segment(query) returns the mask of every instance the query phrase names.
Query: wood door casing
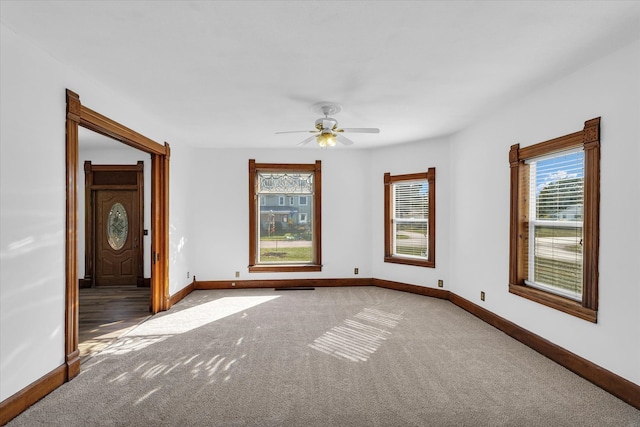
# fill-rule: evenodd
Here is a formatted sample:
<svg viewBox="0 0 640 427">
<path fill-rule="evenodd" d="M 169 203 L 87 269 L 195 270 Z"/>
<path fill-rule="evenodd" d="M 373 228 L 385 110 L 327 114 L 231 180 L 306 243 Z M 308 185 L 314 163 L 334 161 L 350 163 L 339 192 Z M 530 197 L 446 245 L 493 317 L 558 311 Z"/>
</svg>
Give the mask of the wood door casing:
<svg viewBox="0 0 640 427">
<path fill-rule="evenodd" d="M 136 286 L 138 282 L 140 241 L 138 237 L 140 225 L 138 219 L 139 210 L 137 192 L 133 190 L 98 190 L 94 192 L 95 218 L 95 286 Z M 123 230 L 121 242 L 108 239 L 118 225 L 113 223 L 109 218 L 116 215 L 123 217 L 119 229 Z M 113 208 L 118 204 L 122 205 L 123 214 Z"/>
<path fill-rule="evenodd" d="M 153 314 L 170 309 L 169 284 L 169 170 L 171 152 L 169 143 L 160 144 L 133 130 L 83 105 L 78 94 L 66 88 L 65 133 L 65 227 L 65 365 L 59 370 L 57 380 L 48 377 L 48 388 L 42 390 L 38 393 L 25 393 L 24 400 L 33 403 L 66 381 L 70 381 L 80 373 L 80 361 L 78 345 L 78 323 L 79 283 L 77 259 L 78 249 L 77 240 L 79 223 L 77 214 L 78 202 L 78 130 L 79 126 L 114 139 L 114 143 L 125 144 L 151 156 L 151 234 L 150 239 L 152 264 L 150 281 L 151 291 L 151 310 Z"/>
</svg>

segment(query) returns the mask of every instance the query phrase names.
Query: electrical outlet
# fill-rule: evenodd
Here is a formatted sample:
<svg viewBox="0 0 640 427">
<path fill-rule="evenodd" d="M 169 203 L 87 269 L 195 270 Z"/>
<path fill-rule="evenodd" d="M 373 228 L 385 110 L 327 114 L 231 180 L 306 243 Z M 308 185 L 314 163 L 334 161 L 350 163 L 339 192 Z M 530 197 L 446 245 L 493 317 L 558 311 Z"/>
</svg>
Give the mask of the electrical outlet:
<svg viewBox="0 0 640 427">
<path fill-rule="evenodd" d="M 443 280 L 438 280 L 438 287 L 443 287 Z"/>
<path fill-rule="evenodd" d="M 233 281 L 231 284 L 232 287 L 235 287 L 236 285 L 235 281 L 234 283 Z"/>
<path fill-rule="evenodd" d="M 240 272 L 238 271 L 235 272 L 235 277 L 238 278 L 240 277 Z"/>
<path fill-rule="evenodd" d="M 355 267 L 357 268 L 354 268 L 354 274 L 357 275 L 359 274 L 359 268 Z"/>
<path fill-rule="evenodd" d="M 481 291 L 480 296 L 481 301 L 485 301 L 485 292 L 483 291 Z"/>
</svg>

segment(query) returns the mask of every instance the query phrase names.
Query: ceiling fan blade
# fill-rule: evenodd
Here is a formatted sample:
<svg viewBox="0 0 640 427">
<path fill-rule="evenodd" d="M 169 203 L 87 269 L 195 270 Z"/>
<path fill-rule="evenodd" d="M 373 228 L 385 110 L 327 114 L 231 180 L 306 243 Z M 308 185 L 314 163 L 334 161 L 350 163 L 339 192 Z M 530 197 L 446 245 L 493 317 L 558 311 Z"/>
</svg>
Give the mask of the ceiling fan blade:
<svg viewBox="0 0 640 427">
<path fill-rule="evenodd" d="M 305 145 L 317 137 L 315 136 L 317 135 L 313 135 L 309 137 L 298 143 L 297 146 L 300 146 Z"/>
<path fill-rule="evenodd" d="M 279 134 L 294 133 L 313 133 L 318 131 L 316 130 L 301 130 L 299 131 L 281 131 L 275 132 L 275 134 Z"/>
<path fill-rule="evenodd" d="M 378 133 L 381 131 L 377 128 L 341 128 L 343 129 L 338 129 L 335 131 L 340 132 L 344 132 L 363 133 Z"/>
<path fill-rule="evenodd" d="M 346 137 L 339 133 L 336 133 L 335 135 L 336 139 L 344 145 L 346 145 L 348 146 L 353 144 L 354 142 Z"/>
</svg>

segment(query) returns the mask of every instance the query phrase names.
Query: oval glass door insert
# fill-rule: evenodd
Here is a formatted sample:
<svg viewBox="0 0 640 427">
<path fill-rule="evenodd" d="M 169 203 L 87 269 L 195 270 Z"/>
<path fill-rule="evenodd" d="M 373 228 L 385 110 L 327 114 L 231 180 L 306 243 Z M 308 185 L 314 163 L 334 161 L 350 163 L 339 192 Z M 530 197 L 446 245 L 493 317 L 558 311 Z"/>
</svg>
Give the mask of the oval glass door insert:
<svg viewBox="0 0 640 427">
<path fill-rule="evenodd" d="M 115 250 L 121 250 L 127 240 L 128 232 L 128 216 L 125 207 L 120 203 L 115 203 L 111 208 L 108 215 L 107 226 L 107 236 L 109 245 Z"/>
</svg>

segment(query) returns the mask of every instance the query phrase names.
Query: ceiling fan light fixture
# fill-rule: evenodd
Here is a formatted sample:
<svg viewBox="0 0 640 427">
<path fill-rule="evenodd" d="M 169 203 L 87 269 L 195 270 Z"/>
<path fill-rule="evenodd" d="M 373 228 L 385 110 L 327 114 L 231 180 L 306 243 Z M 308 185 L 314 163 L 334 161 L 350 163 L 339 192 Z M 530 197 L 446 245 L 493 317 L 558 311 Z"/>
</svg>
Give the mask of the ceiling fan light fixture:
<svg viewBox="0 0 640 427">
<path fill-rule="evenodd" d="M 324 132 L 320 134 L 319 134 L 316 139 L 320 147 L 324 148 L 328 147 L 332 147 L 336 145 L 336 139 L 334 135 L 330 132 Z"/>
<path fill-rule="evenodd" d="M 343 135 L 343 132 L 364 133 L 378 133 L 381 131 L 377 128 L 339 128 L 337 120 L 329 116 L 341 112 L 343 108 L 338 104 L 327 102 L 321 102 L 313 105 L 313 110 L 325 116 L 315 120 L 315 130 L 285 131 L 276 132 L 276 134 L 293 133 L 313 133 L 314 135 L 308 137 L 297 144 L 299 147 L 310 142 L 315 138 L 318 144 L 322 148 L 331 147 L 335 146 L 338 142 L 346 146 L 352 145 L 353 141 Z"/>
</svg>

